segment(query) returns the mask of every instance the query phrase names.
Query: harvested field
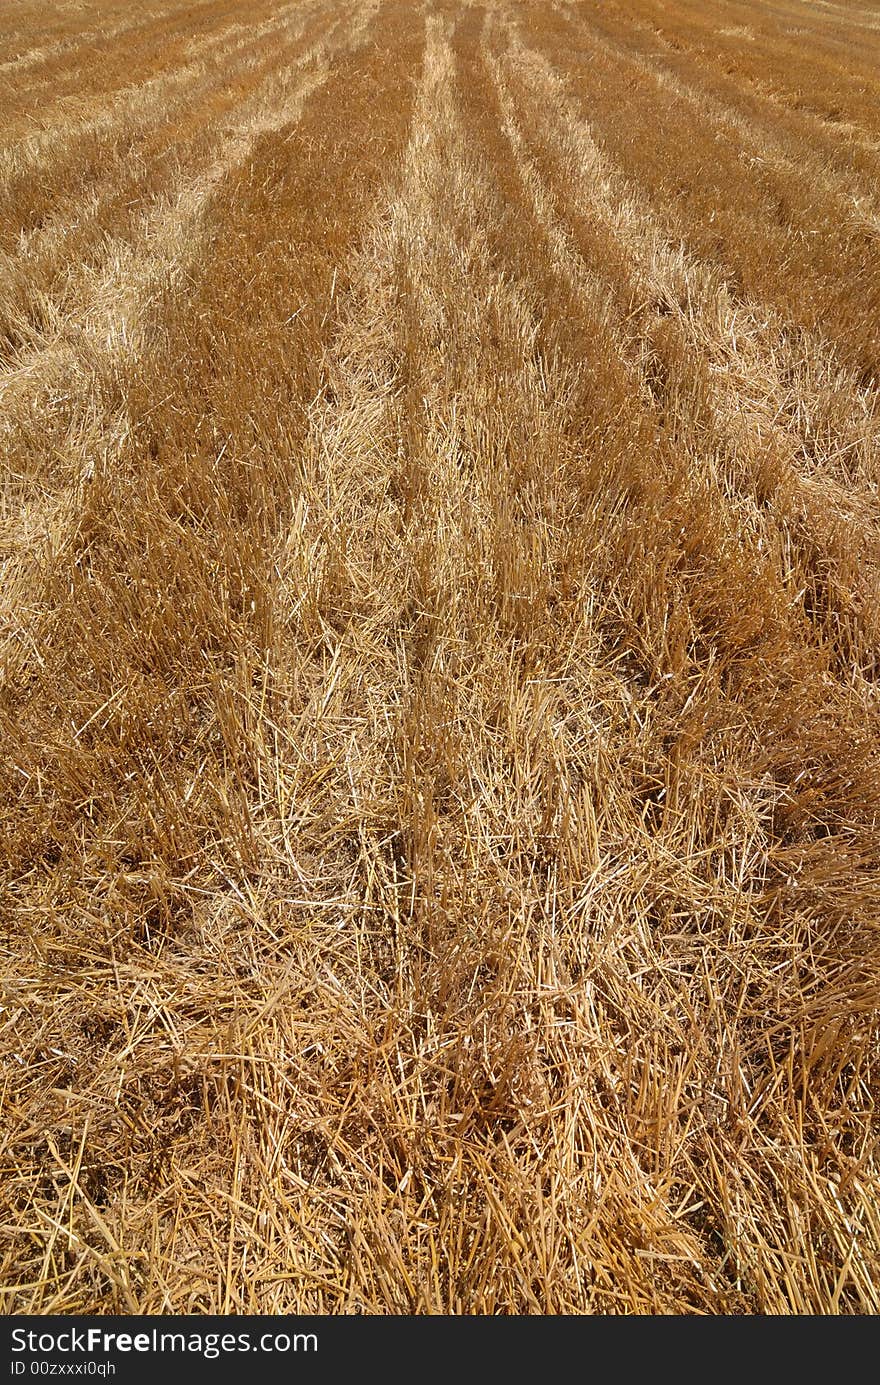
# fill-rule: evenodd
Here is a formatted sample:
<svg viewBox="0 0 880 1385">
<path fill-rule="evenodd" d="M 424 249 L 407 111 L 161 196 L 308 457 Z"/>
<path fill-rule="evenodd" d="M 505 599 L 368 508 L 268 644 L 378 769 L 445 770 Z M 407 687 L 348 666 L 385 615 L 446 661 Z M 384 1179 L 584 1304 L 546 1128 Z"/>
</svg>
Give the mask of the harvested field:
<svg viewBox="0 0 880 1385">
<path fill-rule="evenodd" d="M 877 0 L 113 0 L 4 0 L 0 22 L 0 1094 L 0 1311 L 7 1313 L 851 1314 L 880 1312 L 880 9 Z"/>
</svg>

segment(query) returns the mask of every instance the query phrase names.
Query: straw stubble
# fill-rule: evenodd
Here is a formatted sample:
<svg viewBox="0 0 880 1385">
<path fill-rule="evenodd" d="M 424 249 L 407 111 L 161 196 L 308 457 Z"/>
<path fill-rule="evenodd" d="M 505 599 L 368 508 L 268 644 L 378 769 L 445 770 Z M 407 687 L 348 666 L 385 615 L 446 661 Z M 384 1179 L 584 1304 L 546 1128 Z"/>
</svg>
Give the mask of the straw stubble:
<svg viewBox="0 0 880 1385">
<path fill-rule="evenodd" d="M 0 1302 L 11 1313 L 862 1313 L 880 1308 L 877 1136 L 878 586 L 877 108 L 865 94 L 880 53 L 880 22 L 871 7 L 718 0 L 446 3 L 212 0 L 40 7 L 13 0 L 0 49 L 5 125 L 0 131 L 0 598 L 3 944 Z"/>
</svg>

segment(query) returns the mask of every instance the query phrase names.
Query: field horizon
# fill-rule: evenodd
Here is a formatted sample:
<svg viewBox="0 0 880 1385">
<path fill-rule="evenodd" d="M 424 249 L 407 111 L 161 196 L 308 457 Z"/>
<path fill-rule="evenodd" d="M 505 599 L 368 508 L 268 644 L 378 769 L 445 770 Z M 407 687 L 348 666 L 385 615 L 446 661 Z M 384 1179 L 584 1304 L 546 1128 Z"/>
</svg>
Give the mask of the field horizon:
<svg viewBox="0 0 880 1385">
<path fill-rule="evenodd" d="M 240 0 L 6 0 L 0 20 L 0 1116 L 0 1310 L 7 1314 L 872 1314 L 880 1310 L 880 706 L 880 5 L 870 0 Z"/>
</svg>

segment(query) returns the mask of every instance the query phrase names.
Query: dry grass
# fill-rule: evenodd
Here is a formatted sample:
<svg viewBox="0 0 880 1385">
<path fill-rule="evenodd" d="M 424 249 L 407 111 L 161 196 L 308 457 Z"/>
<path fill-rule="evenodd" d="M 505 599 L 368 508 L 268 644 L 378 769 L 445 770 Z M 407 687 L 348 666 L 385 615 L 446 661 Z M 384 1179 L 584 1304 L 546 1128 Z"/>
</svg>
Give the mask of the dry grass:
<svg viewBox="0 0 880 1385">
<path fill-rule="evenodd" d="M 880 876 L 880 385 L 879 12 L 869 4 L 700 0 L 455 4 L 448 0 L 228 0 L 9 4 L 0 45 L 0 566 L 3 936 L 0 1304 L 5 1312 L 866 1313 L 880 1310 L 880 1134 L 877 1130 Z"/>
</svg>

